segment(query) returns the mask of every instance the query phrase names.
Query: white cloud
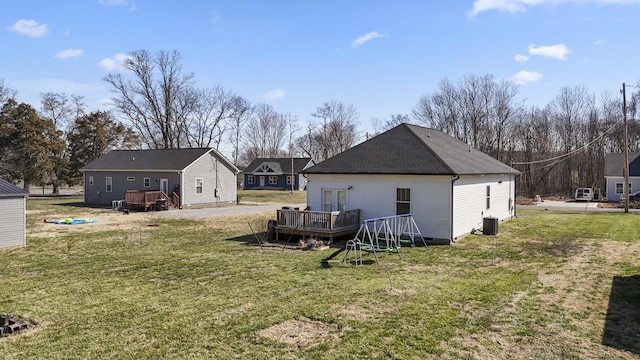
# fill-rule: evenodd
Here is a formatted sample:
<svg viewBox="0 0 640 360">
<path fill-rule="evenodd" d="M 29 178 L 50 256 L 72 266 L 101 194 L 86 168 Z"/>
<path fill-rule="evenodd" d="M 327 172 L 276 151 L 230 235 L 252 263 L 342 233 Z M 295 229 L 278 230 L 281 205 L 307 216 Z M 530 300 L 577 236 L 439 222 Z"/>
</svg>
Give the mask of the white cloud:
<svg viewBox="0 0 640 360">
<path fill-rule="evenodd" d="M 530 57 L 526 55 L 517 54 L 516 56 L 515 54 L 515 60 L 518 62 L 526 62 L 528 61 Z"/>
<path fill-rule="evenodd" d="M 384 37 L 384 35 L 376 31 L 373 31 L 359 37 L 352 41 L 351 48 L 355 48 L 369 41 L 379 37 Z"/>
<path fill-rule="evenodd" d="M 594 45 L 600 45 L 605 43 L 605 40 L 599 38 L 594 41 Z"/>
<path fill-rule="evenodd" d="M 569 3 L 577 3 L 581 4 L 590 3 L 605 5 L 612 4 L 640 4 L 640 0 L 475 0 L 472 8 L 468 13 L 469 16 L 475 16 L 482 12 L 494 10 L 512 13 L 521 12 L 526 12 L 528 8 L 535 7 L 533 6 L 547 5 L 551 6 Z"/>
<path fill-rule="evenodd" d="M 99 61 L 98 65 L 104 69 L 104 70 L 109 71 L 122 72 L 126 71 L 124 64 L 125 60 L 130 56 L 123 53 L 119 53 L 110 58 L 106 58 Z"/>
<path fill-rule="evenodd" d="M 286 96 L 286 92 L 284 90 L 280 89 L 275 89 L 266 93 L 263 97 L 266 100 L 276 100 L 282 98 L 284 98 Z"/>
<path fill-rule="evenodd" d="M 548 46 L 541 46 L 537 47 L 534 43 L 529 46 L 529 54 L 534 55 L 538 55 L 546 57 L 554 58 L 560 60 L 566 60 L 566 55 L 572 52 L 564 44 L 560 44 Z"/>
<path fill-rule="evenodd" d="M 58 52 L 55 56 L 56 58 L 63 59 L 67 59 L 69 58 L 81 56 L 83 54 L 83 50 L 81 49 L 69 49 Z"/>
<path fill-rule="evenodd" d="M 511 78 L 511 82 L 512 81 L 519 85 L 523 85 L 529 83 L 536 82 L 543 78 L 543 76 L 541 73 L 522 70 L 523 71 L 520 71 Z"/>
<path fill-rule="evenodd" d="M 8 29 L 14 32 L 34 38 L 42 37 L 46 35 L 48 31 L 47 25 L 43 24 L 40 24 L 34 20 L 30 20 L 20 19 L 14 24 L 8 27 Z"/>
</svg>

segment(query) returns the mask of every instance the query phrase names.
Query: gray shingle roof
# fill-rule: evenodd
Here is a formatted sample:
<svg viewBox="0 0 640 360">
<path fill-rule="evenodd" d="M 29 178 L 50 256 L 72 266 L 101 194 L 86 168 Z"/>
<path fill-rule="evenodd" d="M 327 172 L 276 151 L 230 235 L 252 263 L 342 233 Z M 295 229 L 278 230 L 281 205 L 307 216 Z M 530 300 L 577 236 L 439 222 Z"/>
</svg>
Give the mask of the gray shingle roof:
<svg viewBox="0 0 640 360">
<path fill-rule="evenodd" d="M 187 149 L 164 149 L 142 150 L 114 150 L 104 155 L 83 167 L 81 170 L 127 170 L 150 171 L 181 171 L 196 160 L 207 153 L 213 151 L 235 169 L 231 163 L 213 149 L 209 148 L 189 148 Z"/>
<path fill-rule="evenodd" d="M 332 174 L 405 174 L 438 175 L 493 174 L 518 173 L 520 172 L 499 161 L 440 131 L 409 124 L 401 124 L 358 145 L 320 163 L 306 170 L 305 173 Z"/>
<path fill-rule="evenodd" d="M 245 168 L 244 173 L 251 173 L 255 172 L 261 165 L 265 163 L 275 171 L 275 173 L 291 173 L 292 162 L 292 158 L 256 158 Z M 293 165 L 294 173 L 300 173 L 304 168 L 311 160 L 311 158 L 293 158 Z"/>
<path fill-rule="evenodd" d="M 624 176 L 624 154 L 620 153 L 611 153 L 609 154 L 605 154 L 605 163 L 604 176 L 617 176 L 621 177 Z M 640 152 L 632 152 L 628 154 L 629 164 L 629 176 L 640 176 Z"/>
<path fill-rule="evenodd" d="M 9 196 L 22 195 L 24 196 L 29 195 L 27 194 L 29 193 L 22 189 L 17 187 L 10 183 L 2 179 L 0 179 L 0 197 L 5 196 Z"/>
</svg>

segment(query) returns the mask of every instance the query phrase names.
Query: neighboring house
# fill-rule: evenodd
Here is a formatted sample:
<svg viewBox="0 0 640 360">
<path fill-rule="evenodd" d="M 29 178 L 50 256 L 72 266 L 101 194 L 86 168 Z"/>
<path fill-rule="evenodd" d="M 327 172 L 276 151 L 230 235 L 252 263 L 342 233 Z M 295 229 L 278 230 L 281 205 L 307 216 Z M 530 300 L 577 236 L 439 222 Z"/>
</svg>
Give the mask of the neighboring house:
<svg viewBox="0 0 640 360">
<path fill-rule="evenodd" d="M 14 246 L 26 245 L 26 199 L 29 193 L 24 190 L 19 188 L 4 180 L 0 179 L 0 217 L 2 221 L 0 228 L 2 232 L 2 236 L 0 236 L 0 248 Z"/>
<path fill-rule="evenodd" d="M 414 125 L 402 124 L 305 170 L 308 176 L 307 203 L 309 210 L 326 211 L 361 209 L 361 220 L 407 213 L 412 214 L 423 236 L 433 243 L 448 243 L 463 235 L 482 228 L 485 218 L 496 218 L 501 221 L 515 216 L 515 181 L 518 171 L 442 132 Z"/>
<path fill-rule="evenodd" d="M 624 192 L 624 155 L 621 153 L 611 153 L 609 154 L 605 154 L 605 164 L 604 175 L 606 183 L 606 195 L 607 201 L 619 201 Z M 629 192 L 633 193 L 640 190 L 640 152 L 628 153 L 629 167 Z"/>
<path fill-rule="evenodd" d="M 188 149 L 129 150 L 117 150 L 109 152 L 82 168 L 84 183 L 84 202 L 88 204 L 110 204 L 114 201 L 124 199 L 124 193 L 128 190 L 156 191 L 160 190 L 169 195 L 173 190 L 179 195 L 180 207 L 198 204 L 208 204 L 236 202 L 237 197 L 236 174 L 240 171 L 228 160 L 213 148 L 190 148 Z"/>
<path fill-rule="evenodd" d="M 315 164 L 310 158 L 257 158 L 248 165 L 244 171 L 244 189 L 265 189 L 304 190 L 306 186 L 307 182 L 306 176 L 302 174 L 302 171 Z"/>
</svg>

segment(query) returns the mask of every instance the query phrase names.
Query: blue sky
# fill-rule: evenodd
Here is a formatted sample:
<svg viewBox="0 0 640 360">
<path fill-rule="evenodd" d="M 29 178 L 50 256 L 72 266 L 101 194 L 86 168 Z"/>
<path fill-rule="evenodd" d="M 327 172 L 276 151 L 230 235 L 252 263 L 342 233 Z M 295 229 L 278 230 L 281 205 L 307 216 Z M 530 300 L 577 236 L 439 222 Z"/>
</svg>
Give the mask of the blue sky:
<svg viewBox="0 0 640 360">
<path fill-rule="evenodd" d="M 0 13 L 0 79 L 18 91 L 18 100 L 39 108 L 39 93 L 50 91 L 83 95 L 91 110 L 108 110 L 103 102 L 111 96 L 108 86 L 102 79 L 107 73 L 120 71 L 119 62 L 126 53 L 135 50 L 177 50 L 181 53 L 183 70 L 194 73 L 198 87 L 221 85 L 255 103 L 269 103 L 279 112 L 295 114 L 303 124 L 313 118 L 309 115 L 322 103 L 332 100 L 355 105 L 360 115 L 360 131 L 372 131 L 371 118 L 388 119 L 391 114 L 408 114 L 421 96 L 433 92 L 441 78 L 457 81 L 466 75 L 492 74 L 498 79 L 510 79 L 520 84 L 520 97 L 529 105 L 543 106 L 565 86 L 583 85 L 596 96 L 605 90 L 617 96 L 623 82 L 634 85 L 640 78 L 640 34 L 639 30 L 640 0 L 474 0 L 438 1 L 416 0 L 297 0 L 189 0 L 175 1 L 153 0 L 4 0 Z"/>
</svg>

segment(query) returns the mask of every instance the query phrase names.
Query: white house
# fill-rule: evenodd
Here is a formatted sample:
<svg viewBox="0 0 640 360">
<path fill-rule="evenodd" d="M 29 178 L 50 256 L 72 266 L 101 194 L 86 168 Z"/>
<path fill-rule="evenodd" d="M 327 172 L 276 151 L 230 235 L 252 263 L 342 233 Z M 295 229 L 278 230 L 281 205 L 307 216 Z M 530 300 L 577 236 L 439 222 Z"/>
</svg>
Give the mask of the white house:
<svg viewBox="0 0 640 360">
<path fill-rule="evenodd" d="M 305 170 L 308 177 L 307 192 L 307 204 L 311 210 L 328 211 L 361 209 L 361 219 L 367 219 L 406 213 L 411 213 L 422 233 L 431 243 L 449 243 L 466 234 L 483 227 L 486 218 L 505 220 L 515 216 L 515 178 L 520 172 L 440 131 L 407 124 L 402 124 Z"/>
<path fill-rule="evenodd" d="M 605 154 L 605 169 L 604 173 L 606 184 L 606 195 L 607 201 L 619 201 L 624 192 L 624 155 L 621 153 L 611 153 L 609 154 Z M 640 153 L 638 152 L 628 153 L 629 168 L 629 192 L 634 193 L 640 190 Z"/>
<path fill-rule="evenodd" d="M 0 227 L 1 234 L 0 239 L 0 247 L 20 246 L 26 244 L 26 199 L 28 194 L 25 190 L 21 189 L 0 178 L 0 217 L 2 220 Z"/>
<path fill-rule="evenodd" d="M 237 201 L 237 177 L 239 170 L 227 159 L 213 148 L 189 148 L 185 149 L 125 150 L 113 150 L 82 168 L 84 184 L 84 202 L 90 204 L 110 204 L 115 200 L 121 200 L 127 190 L 153 191 L 158 190 L 168 194 L 175 192 L 179 195 L 180 206 L 199 204 L 230 203 Z"/>
</svg>

